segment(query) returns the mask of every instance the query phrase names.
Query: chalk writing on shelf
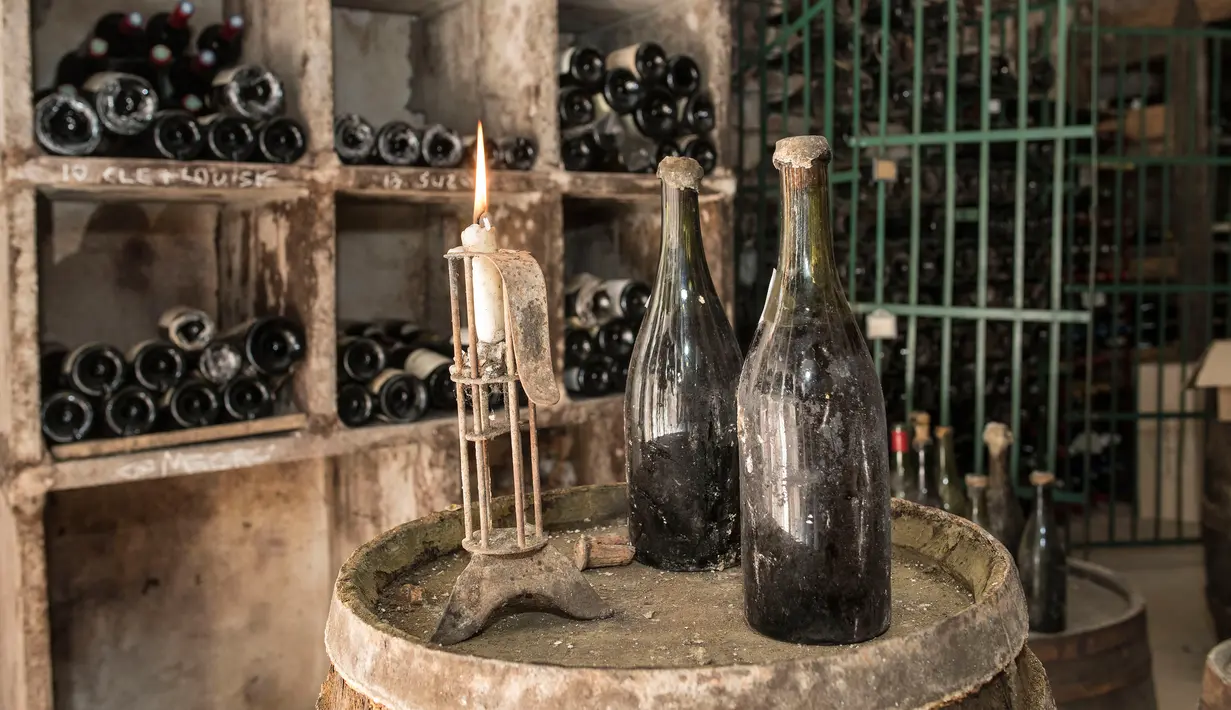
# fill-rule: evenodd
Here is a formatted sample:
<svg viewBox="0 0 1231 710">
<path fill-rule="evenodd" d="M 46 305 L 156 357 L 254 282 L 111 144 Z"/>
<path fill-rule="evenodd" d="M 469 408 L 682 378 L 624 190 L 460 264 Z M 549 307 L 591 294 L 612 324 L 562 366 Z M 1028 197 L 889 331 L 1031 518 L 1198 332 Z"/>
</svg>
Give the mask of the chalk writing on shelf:
<svg viewBox="0 0 1231 710">
<path fill-rule="evenodd" d="M 429 190 L 446 191 L 469 190 L 474 188 L 470 178 L 455 172 L 440 172 L 429 170 L 423 170 L 417 173 L 392 171 L 385 174 L 382 180 L 382 187 L 387 190 Z"/>
<path fill-rule="evenodd" d="M 275 456 L 276 447 L 273 443 L 256 446 L 239 446 L 216 452 L 164 451 L 149 457 L 124 465 L 117 470 L 116 477 L 122 479 L 145 479 L 244 468 L 261 465 L 270 461 Z"/>
<path fill-rule="evenodd" d="M 81 163 L 67 163 L 62 168 L 61 181 L 72 184 L 93 183 L 155 187 L 183 186 L 222 189 L 267 188 L 279 182 L 276 170 L 203 165 L 163 167 L 129 167 L 110 165 L 101 168 Z"/>
</svg>

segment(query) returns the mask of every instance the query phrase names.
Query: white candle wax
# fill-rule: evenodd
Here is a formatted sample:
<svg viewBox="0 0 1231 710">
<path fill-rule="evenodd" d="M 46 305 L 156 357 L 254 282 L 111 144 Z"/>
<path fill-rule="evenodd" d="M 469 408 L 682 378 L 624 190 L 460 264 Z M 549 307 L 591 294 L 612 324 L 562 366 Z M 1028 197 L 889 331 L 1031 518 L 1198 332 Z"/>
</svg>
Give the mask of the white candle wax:
<svg viewBox="0 0 1231 710">
<path fill-rule="evenodd" d="M 498 343 L 504 340 L 503 284 L 499 271 L 489 260 L 479 257 L 471 259 L 474 309 L 474 327 L 477 340 L 484 343 Z M 472 224 L 462 232 L 461 239 L 463 247 L 472 252 L 485 253 L 493 253 L 497 251 L 494 229 L 485 227 L 478 224 Z"/>
</svg>

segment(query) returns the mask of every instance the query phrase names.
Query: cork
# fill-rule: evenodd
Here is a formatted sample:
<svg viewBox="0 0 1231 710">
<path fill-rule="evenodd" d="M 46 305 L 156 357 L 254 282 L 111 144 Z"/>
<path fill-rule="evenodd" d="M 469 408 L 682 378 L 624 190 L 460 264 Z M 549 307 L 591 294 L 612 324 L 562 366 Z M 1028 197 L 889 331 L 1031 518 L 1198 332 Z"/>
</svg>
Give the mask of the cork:
<svg viewBox="0 0 1231 710">
<path fill-rule="evenodd" d="M 1007 425 L 997 422 L 990 422 L 986 425 L 983 436 L 983 439 L 991 454 L 997 455 L 1013 443 L 1013 436 Z"/>
<path fill-rule="evenodd" d="M 817 135 L 811 136 L 794 136 L 781 139 L 776 142 L 773 158 L 773 164 L 777 169 L 790 168 L 809 168 L 818 160 L 825 164 L 830 162 L 832 155 L 828 141 L 825 137 Z"/>
<path fill-rule="evenodd" d="M 965 481 L 968 488 L 986 488 L 988 485 L 988 477 L 984 475 L 979 475 L 969 474 L 965 476 Z"/>
<path fill-rule="evenodd" d="M 666 157 L 658 164 L 657 175 L 666 186 L 676 189 L 690 189 L 699 192 L 699 185 L 704 172 L 696 160 L 686 157 Z"/>
<path fill-rule="evenodd" d="M 605 567 L 621 566 L 629 564 L 634 560 L 634 549 L 625 535 L 614 534 L 593 536 L 583 534 L 578 540 L 575 548 L 574 563 L 577 569 L 582 570 Z"/>
<path fill-rule="evenodd" d="M 1055 478 L 1053 473 L 1041 471 L 1035 471 L 1030 474 L 1029 479 L 1031 485 L 1036 486 L 1050 485 L 1054 482 Z"/>
<path fill-rule="evenodd" d="M 940 438 L 949 435 L 952 431 L 952 427 L 943 425 L 939 425 L 934 428 L 935 437 Z"/>
</svg>

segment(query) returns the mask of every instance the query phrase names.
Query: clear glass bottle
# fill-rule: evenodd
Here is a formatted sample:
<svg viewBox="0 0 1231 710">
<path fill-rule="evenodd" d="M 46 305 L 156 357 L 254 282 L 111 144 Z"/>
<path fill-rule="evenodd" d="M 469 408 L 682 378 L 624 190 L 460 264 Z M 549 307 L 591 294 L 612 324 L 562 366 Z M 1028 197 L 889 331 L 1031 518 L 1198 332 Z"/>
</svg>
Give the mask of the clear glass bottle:
<svg viewBox="0 0 1231 710">
<path fill-rule="evenodd" d="M 932 507 L 942 507 L 936 484 L 936 448 L 931 436 L 930 415 L 926 413 L 916 413 L 912 418 L 914 433 L 912 442 L 913 458 L 913 477 L 914 485 L 913 496 L 909 499 L 914 502 Z"/>
<path fill-rule="evenodd" d="M 738 395 L 741 456 L 742 542 L 746 618 L 752 629 L 775 639 L 798 643 L 855 643 L 878 636 L 887 629 L 890 618 L 890 478 L 884 398 L 871 355 L 846 298 L 834 262 L 829 214 L 829 143 L 817 135 L 778 140 L 773 160 L 780 170 L 783 206 L 781 252 L 771 294 L 741 374 Z"/>
<path fill-rule="evenodd" d="M 1057 634 L 1065 630 L 1067 603 L 1067 558 L 1062 532 L 1054 515 L 1052 493 L 1054 474 L 1046 472 L 1035 472 L 1030 475 L 1030 483 L 1035 489 L 1034 510 L 1025 528 L 1017 554 L 1019 573 L 1028 608 L 1030 631 Z"/>
<path fill-rule="evenodd" d="M 958 474 L 952 428 L 947 426 L 936 426 L 935 431 L 937 442 L 936 468 L 938 481 L 938 492 L 942 509 L 949 513 L 963 517 L 968 516 L 968 503 L 962 477 Z"/>
<path fill-rule="evenodd" d="M 911 500 L 913 495 L 913 482 L 911 478 L 911 462 L 908 426 L 904 423 L 899 423 L 894 425 L 890 435 L 890 464 L 891 468 L 890 481 L 891 495 L 896 498 Z"/>
<path fill-rule="evenodd" d="M 1023 512 L 1012 481 L 1009 475 L 1009 449 L 1013 442 L 1013 436 L 1007 425 L 997 422 L 989 422 L 984 429 L 984 441 L 989 454 L 988 507 L 988 514 L 991 526 L 989 530 L 1012 554 L 1016 554 L 1025 524 Z"/>
<path fill-rule="evenodd" d="M 965 477 L 966 484 L 969 496 L 969 519 L 981 528 L 990 532 L 991 526 L 987 505 L 987 494 L 988 480 L 986 476 L 970 474 Z"/>
<path fill-rule="evenodd" d="M 638 562 L 674 572 L 719 569 L 734 565 L 739 553 L 739 472 L 735 390 L 741 370 L 741 352 L 709 272 L 702 243 L 698 187 L 703 173 L 695 161 L 685 158 L 665 159 L 657 172 L 662 181 L 662 240 L 658 271 L 645 319 L 635 343 L 628 375 L 625 413 L 630 536 Z"/>
</svg>

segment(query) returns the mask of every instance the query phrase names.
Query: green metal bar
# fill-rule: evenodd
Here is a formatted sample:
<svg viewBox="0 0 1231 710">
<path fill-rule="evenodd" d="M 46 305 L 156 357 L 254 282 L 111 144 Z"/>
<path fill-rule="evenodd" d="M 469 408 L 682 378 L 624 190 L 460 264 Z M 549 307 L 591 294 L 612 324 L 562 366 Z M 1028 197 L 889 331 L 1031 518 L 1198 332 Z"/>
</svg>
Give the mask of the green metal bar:
<svg viewBox="0 0 1231 710">
<path fill-rule="evenodd" d="M 841 184 L 858 183 L 861 178 L 861 176 L 858 170 L 847 170 L 833 173 L 830 177 L 831 184 Z M 832 114 L 827 114 L 826 119 L 828 126 L 826 130 L 832 133 Z M 830 100 L 828 103 L 833 104 Z"/>
<path fill-rule="evenodd" d="M 1114 250 L 1113 282 L 1118 286 L 1122 277 L 1123 213 L 1123 171 L 1117 171 L 1114 178 L 1113 246 Z M 1124 43 L 1118 43 L 1118 56 L 1116 82 L 1117 110 L 1116 155 L 1124 155 L 1125 122 L 1126 118 L 1123 89 L 1125 66 Z M 1116 496 L 1118 447 L 1112 446 L 1109 454 L 1111 474 L 1111 490 L 1108 520 L 1108 539 L 1116 539 L 1115 527 L 1116 519 L 1115 510 Z M 1111 413 L 1119 414 L 1119 358 L 1113 358 L 1111 365 Z M 1119 299 L 1112 299 L 1112 326 L 1113 338 L 1119 327 Z M 1096 222 L 1094 242 L 1097 247 L 1098 226 Z M 1136 527 L 1135 521 L 1129 529 L 1135 533 Z M 1134 378 L 1140 368 L 1134 367 Z M 1095 249 L 1091 255 L 1097 255 L 1100 251 Z M 1145 81 L 1145 76 L 1139 76 L 1139 81 Z"/>
<path fill-rule="evenodd" d="M 943 276 L 942 342 L 941 346 L 940 405 L 939 419 L 942 424 L 950 425 L 950 400 L 951 360 L 948 356 L 952 349 L 952 316 L 955 246 L 956 166 L 955 142 L 948 142 L 945 147 L 946 174 L 945 195 L 945 264 Z M 948 0 L 948 29 L 947 54 L 945 128 L 946 134 L 954 134 L 956 127 L 957 53 L 958 37 L 956 18 L 960 18 L 956 0 Z M 974 472 L 979 475 L 983 470 L 983 456 L 975 456 Z"/>
<path fill-rule="evenodd" d="M 1221 155 L 1146 155 L 1134 154 L 1130 156 L 1103 156 L 1097 159 L 1090 155 L 1077 154 L 1070 157 L 1072 163 L 1087 164 L 1101 169 L 1129 171 L 1134 169 L 1167 165 L 1178 166 L 1199 166 L 1220 167 L 1231 166 L 1231 156 Z M 1141 118 L 1144 122 L 1144 113 Z"/>
<path fill-rule="evenodd" d="M 811 44 L 812 34 L 806 24 L 802 36 L 804 88 L 803 95 L 803 131 L 804 135 L 811 134 L 812 108 L 812 65 Z M 812 11 L 810 5 L 812 0 L 802 0 L 803 6 L 803 12 L 806 17 Z M 821 6 L 830 5 L 833 3 L 822 0 Z"/>
<path fill-rule="evenodd" d="M 1056 131 L 1053 143 L 1053 175 L 1063 175 L 1064 157 L 1065 109 L 1067 97 L 1068 43 L 1068 0 L 1059 0 L 1057 14 L 1060 19 L 1057 23 L 1056 110 Z M 1054 321 L 1050 324 L 1049 344 L 1048 413 L 1047 470 L 1056 472 L 1057 433 L 1059 336 L 1059 323 Z M 1051 306 L 1053 310 L 1060 308 L 1062 301 L 1061 285 L 1062 271 L 1062 202 L 1059 185 L 1053 185 L 1052 196 L 1052 267 Z"/>
<path fill-rule="evenodd" d="M 1162 420 L 1156 416 L 1156 467 L 1155 486 L 1156 490 L 1155 505 L 1155 539 L 1162 538 L 1162 491 L 1163 437 Z M 1156 410 L 1160 410 L 1163 399 L 1163 350 L 1166 328 L 1166 308 L 1160 308 L 1157 356 L 1156 399 Z M 1165 164 L 1162 168 L 1162 205 L 1161 223 L 1164 230 L 1170 229 L 1171 201 L 1171 166 Z M 1164 103 L 1169 109 L 1174 106 L 1173 90 L 1171 76 L 1173 43 L 1172 36 L 1168 35 L 1166 39 L 1166 48 L 1164 74 Z M 1175 148 L 1172 139 L 1173 110 L 1167 110 L 1164 115 L 1164 152 L 1173 152 Z M 1144 111 L 1141 118 L 1144 136 Z"/>
<path fill-rule="evenodd" d="M 990 147 L 989 142 L 985 140 L 979 143 L 979 156 L 980 174 L 978 200 L 979 211 L 976 298 L 977 307 L 982 311 L 987 308 L 989 175 Z M 983 0 L 980 34 L 980 75 L 981 81 L 980 104 L 980 126 L 982 133 L 990 130 L 991 72 L 990 68 L 991 0 Z M 976 322 L 975 396 L 974 437 L 978 440 L 982 433 L 986 414 L 986 321 L 980 317 Z M 1017 479 L 1015 470 L 1010 480 L 1016 483 Z M 947 357 L 951 354 L 946 351 L 942 356 Z"/>
<path fill-rule="evenodd" d="M 881 1 L 880 6 L 881 14 L 879 92 L 878 135 L 883 138 L 887 133 L 889 93 L 889 40 L 890 34 L 889 11 L 890 2 Z M 885 180 L 876 180 L 876 196 L 877 214 L 876 225 L 875 298 L 877 302 L 884 301 L 885 228 L 886 202 L 887 186 Z M 883 341 L 874 340 L 872 350 L 876 371 L 880 375 L 883 363 Z"/>
<path fill-rule="evenodd" d="M 908 316 L 913 315 L 923 318 L 943 319 L 948 317 L 972 320 L 982 319 L 989 321 L 1015 321 L 1064 324 L 1084 324 L 1089 322 L 1091 317 L 1089 311 L 1059 309 L 1053 310 L 1042 309 L 992 308 L 945 306 L 855 302 L 851 306 L 856 313 L 868 313 L 880 308 L 899 316 Z"/>
<path fill-rule="evenodd" d="M 1026 141 L 1020 139 L 1017 144 L 1016 161 L 1014 228 L 1013 306 L 1016 310 L 1024 308 L 1025 216 L 1026 161 Z M 1018 5 L 1017 29 L 1018 61 L 1018 96 L 1017 129 L 1025 129 L 1027 121 L 1027 102 L 1023 99 L 1028 94 L 1028 8 L 1024 2 Z M 1013 324 L 1011 358 L 1011 431 L 1020 433 L 1023 322 L 1017 319 Z M 1011 450 L 1010 470 L 1016 472 L 1020 470 L 1020 446 L 1013 446 Z M 1016 488 L 1017 480 L 1016 474 L 1012 479 Z M 976 431 L 976 441 L 981 433 Z"/>
<path fill-rule="evenodd" d="M 859 238 L 858 223 L 857 195 L 860 184 L 856 181 L 851 183 L 851 200 L 849 236 L 850 240 L 849 259 L 848 300 L 855 301 L 857 290 L 856 278 L 857 268 L 857 253 L 856 244 Z M 861 120 L 860 111 L 862 99 L 862 85 L 860 73 L 862 69 L 861 42 L 858 33 L 852 33 L 851 38 L 853 92 L 852 97 L 852 129 L 857 134 L 861 133 Z M 851 147 L 851 168 L 858 176 L 861 163 L 860 146 L 856 138 L 852 138 Z M 856 23 L 862 16 L 862 0 L 852 0 L 852 13 Z"/>
<path fill-rule="evenodd" d="M 910 251 L 909 304 L 913 306 L 918 304 L 918 281 L 920 242 L 920 147 L 916 145 L 911 148 L 911 218 Z M 914 39 L 912 49 L 914 54 L 912 96 L 912 114 L 911 118 L 912 132 L 917 134 L 922 132 L 922 102 L 923 28 L 924 4 L 917 1 L 914 5 Z M 905 372 L 905 412 L 914 411 L 914 398 L 918 317 L 913 315 L 907 317 Z"/>
<path fill-rule="evenodd" d="M 880 147 L 926 145 L 946 145 L 980 143 L 988 142 L 995 143 L 1004 142 L 1092 138 L 1095 134 L 1095 127 L 1088 125 L 1082 126 L 1061 126 L 1053 128 L 1005 129 L 970 131 L 952 131 L 924 133 L 916 135 L 900 134 L 881 137 L 867 136 L 857 138 L 854 142 L 859 147 Z M 951 74 L 950 79 L 955 81 L 956 77 Z"/>
<path fill-rule="evenodd" d="M 1169 283 L 1163 284 L 1137 283 L 1095 283 L 1092 288 L 1070 284 L 1064 287 L 1065 293 L 1083 293 L 1088 290 L 1109 294 L 1146 294 L 1176 295 L 1192 293 L 1207 294 L 1231 293 L 1231 284 L 1224 283 L 1191 284 Z"/>
<path fill-rule="evenodd" d="M 781 48 L 786 55 L 785 46 L 791 36 L 799 32 L 806 31 L 816 15 L 830 5 L 830 2 L 825 2 L 804 10 L 799 17 L 792 22 L 786 22 L 786 12 L 783 13 L 784 22 L 781 33 L 771 42 L 767 43 L 763 33 L 759 37 L 759 60 L 763 62 L 765 57 L 774 50 Z M 764 27 L 767 19 L 765 9 L 768 3 L 760 2 L 761 12 L 761 26 Z M 740 72 L 746 71 L 752 67 L 749 66 L 740 66 Z"/>
<path fill-rule="evenodd" d="M 1089 547 L 1101 547 L 1108 548 L 1138 546 L 1158 547 L 1184 545 L 1187 545 L 1201 542 L 1201 537 L 1181 537 L 1177 538 L 1158 540 L 1147 540 L 1109 541 L 1087 542 L 1084 544 Z"/>
<path fill-rule="evenodd" d="M 1101 31 L 1125 37 L 1159 37 L 1169 39 L 1186 39 L 1231 38 L 1231 29 L 1222 29 L 1210 27 L 1195 27 L 1197 28 L 1146 26 L 1120 26 L 1113 28 L 1108 28 Z M 1090 25 L 1075 24 L 1068 30 L 1080 33 L 1095 33 L 1099 31 L 1096 26 Z"/>
<path fill-rule="evenodd" d="M 1159 412 L 1155 414 L 1142 415 L 1139 411 L 1114 413 L 1108 412 L 1091 414 L 1089 421 L 1117 423 L 1134 423 L 1156 417 L 1166 420 L 1193 419 L 1204 419 L 1207 413 L 1198 411 L 1174 412 Z M 1085 421 L 1085 415 L 1080 413 L 1073 413 L 1068 421 L 1079 422 Z"/>
</svg>

